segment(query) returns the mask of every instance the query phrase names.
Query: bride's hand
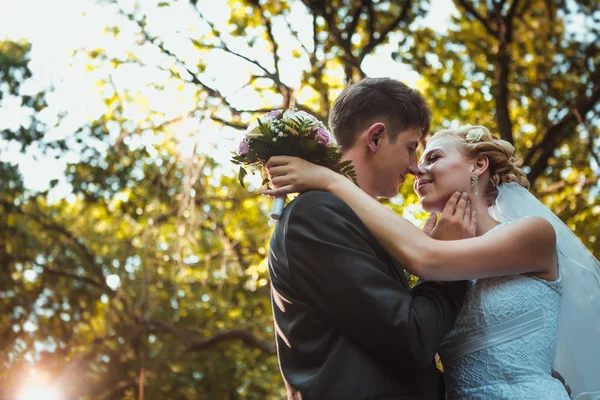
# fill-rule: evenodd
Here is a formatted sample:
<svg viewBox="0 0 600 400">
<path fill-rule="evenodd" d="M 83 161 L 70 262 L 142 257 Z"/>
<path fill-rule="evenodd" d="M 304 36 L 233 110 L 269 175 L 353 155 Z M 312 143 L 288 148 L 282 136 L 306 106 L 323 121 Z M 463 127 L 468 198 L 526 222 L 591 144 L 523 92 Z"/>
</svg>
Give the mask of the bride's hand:
<svg viewBox="0 0 600 400">
<path fill-rule="evenodd" d="M 264 191 L 263 194 L 276 197 L 284 196 L 291 193 L 302 192 L 309 190 L 322 190 L 327 191 L 329 185 L 337 179 L 346 179 L 341 175 L 336 173 L 328 168 L 314 164 L 300 158 L 287 156 L 274 156 L 269 159 L 266 166 L 272 189 Z"/>
<path fill-rule="evenodd" d="M 476 235 L 477 221 L 476 212 L 471 210 L 471 204 L 466 193 L 461 194 L 457 192 L 450 197 L 446 204 L 439 220 L 436 213 L 432 213 L 426 223 L 423 229 L 426 234 L 434 239 L 441 240 L 457 240 L 471 238 Z"/>
</svg>

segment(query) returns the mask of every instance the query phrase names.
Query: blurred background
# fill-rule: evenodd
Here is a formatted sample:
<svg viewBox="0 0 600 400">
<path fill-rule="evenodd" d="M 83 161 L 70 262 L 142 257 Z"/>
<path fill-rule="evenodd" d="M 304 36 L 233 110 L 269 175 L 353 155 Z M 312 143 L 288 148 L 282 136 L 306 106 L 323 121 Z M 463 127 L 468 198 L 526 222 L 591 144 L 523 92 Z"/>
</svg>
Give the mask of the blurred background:
<svg viewBox="0 0 600 400">
<path fill-rule="evenodd" d="M 260 195 L 260 177 L 244 190 L 237 182 L 236 170 L 229 160 L 247 125 L 265 112 L 294 105 L 326 121 L 331 104 L 346 84 L 368 76 L 392 76 L 423 92 L 434 110 L 433 130 L 465 124 L 482 124 L 516 146 L 536 195 L 560 216 L 595 254 L 600 257 L 600 12 L 597 0 L 303 0 L 54 0 L 0 0 L 0 399 L 280 399 L 285 396 L 275 353 L 266 258 L 271 230 L 267 214 L 271 202 Z M 409 181 L 398 195 L 385 203 L 418 225 L 424 219 Z"/>
</svg>

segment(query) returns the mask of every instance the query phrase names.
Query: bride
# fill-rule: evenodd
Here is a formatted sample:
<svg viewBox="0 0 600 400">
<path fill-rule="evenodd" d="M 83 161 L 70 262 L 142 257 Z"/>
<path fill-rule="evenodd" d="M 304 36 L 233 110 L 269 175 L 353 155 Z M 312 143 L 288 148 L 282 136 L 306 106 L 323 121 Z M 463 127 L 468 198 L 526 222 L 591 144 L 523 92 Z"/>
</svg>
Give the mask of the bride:
<svg viewBox="0 0 600 400">
<path fill-rule="evenodd" d="M 273 157 L 268 164 L 272 188 L 264 193 L 274 196 L 309 190 L 325 190 L 341 198 L 354 210 L 388 252 L 409 271 L 422 279 L 437 280 L 470 280 L 467 298 L 455 326 L 445 339 L 439 352 L 444 366 L 448 399 L 570 399 L 563 385 L 550 374 L 553 367 L 564 376 L 574 398 L 579 400 L 600 399 L 600 264 L 563 223 L 527 191 L 529 184 L 525 175 L 517 166 L 512 145 L 491 135 L 485 127 L 467 127 L 439 132 L 430 140 L 421 159 L 415 187 L 423 209 L 435 213 L 440 212 L 455 192 L 468 192 L 472 209 L 476 219 L 476 238 L 444 242 L 432 239 L 365 193 L 341 175 L 294 157 Z M 431 218 L 427 225 L 436 224 Z"/>
</svg>

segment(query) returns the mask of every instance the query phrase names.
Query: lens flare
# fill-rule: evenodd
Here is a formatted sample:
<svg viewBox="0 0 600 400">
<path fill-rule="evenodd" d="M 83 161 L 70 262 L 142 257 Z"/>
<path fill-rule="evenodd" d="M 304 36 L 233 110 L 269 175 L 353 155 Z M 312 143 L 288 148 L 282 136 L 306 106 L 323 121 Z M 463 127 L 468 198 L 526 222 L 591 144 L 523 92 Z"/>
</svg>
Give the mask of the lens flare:
<svg viewBox="0 0 600 400">
<path fill-rule="evenodd" d="M 17 400 L 63 400 L 63 397 L 58 387 L 47 380 L 42 378 L 36 371 L 32 371 L 31 376 L 27 379 L 22 388 L 15 398 Z"/>
</svg>

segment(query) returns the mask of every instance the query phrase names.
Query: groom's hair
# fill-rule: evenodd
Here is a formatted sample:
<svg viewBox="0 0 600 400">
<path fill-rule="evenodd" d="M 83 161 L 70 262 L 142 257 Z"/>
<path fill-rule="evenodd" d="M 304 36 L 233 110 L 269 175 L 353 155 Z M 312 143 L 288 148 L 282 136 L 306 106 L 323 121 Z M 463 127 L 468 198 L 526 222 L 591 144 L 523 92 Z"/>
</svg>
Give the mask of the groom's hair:
<svg viewBox="0 0 600 400">
<path fill-rule="evenodd" d="M 417 91 L 397 80 L 390 78 L 366 78 L 356 83 L 352 84 L 344 89 L 334 103 L 329 116 L 329 127 L 339 145 L 346 149 L 353 145 L 358 135 L 375 122 L 382 122 L 386 124 L 389 130 L 391 141 L 396 142 L 399 132 L 411 129 L 419 129 L 423 137 L 428 133 L 431 119 L 431 111 L 424 97 Z"/>
</svg>

